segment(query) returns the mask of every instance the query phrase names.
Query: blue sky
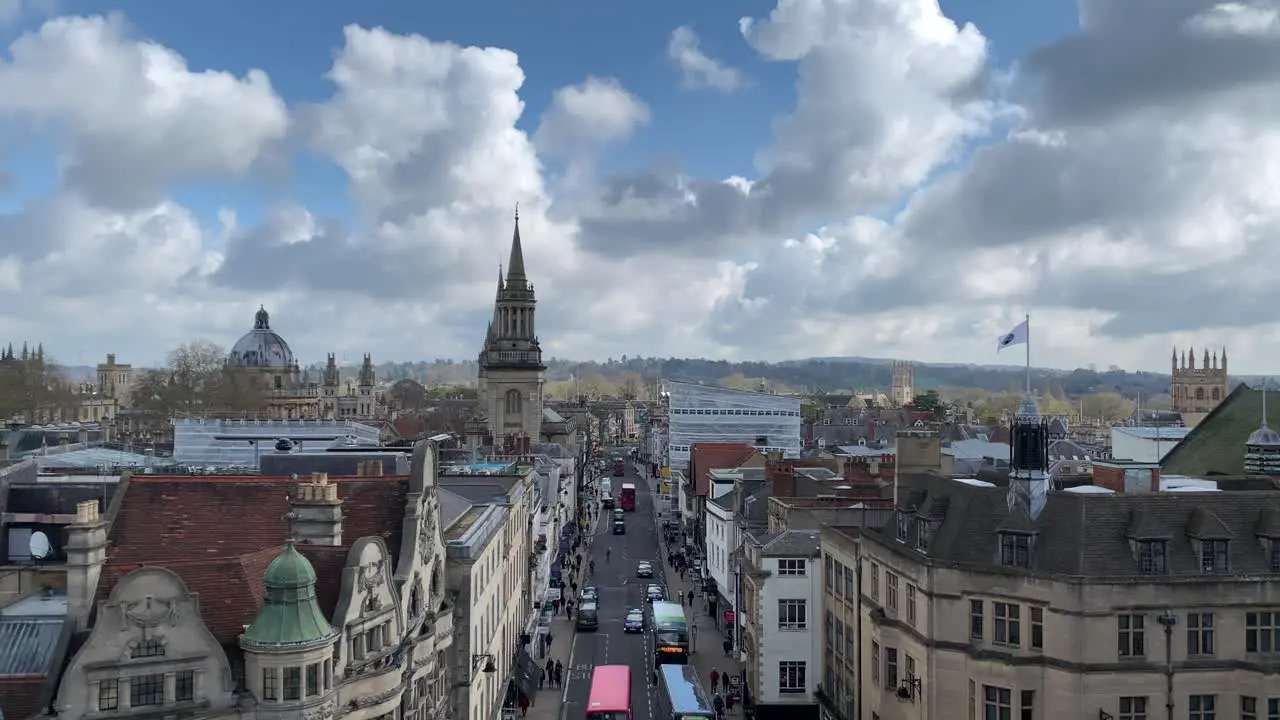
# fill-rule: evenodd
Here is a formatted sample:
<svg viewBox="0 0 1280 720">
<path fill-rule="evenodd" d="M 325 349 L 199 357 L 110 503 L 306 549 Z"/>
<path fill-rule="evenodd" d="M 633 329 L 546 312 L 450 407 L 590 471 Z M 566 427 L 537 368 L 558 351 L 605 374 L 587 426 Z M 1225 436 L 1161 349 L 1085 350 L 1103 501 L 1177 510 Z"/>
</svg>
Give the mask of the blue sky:
<svg viewBox="0 0 1280 720">
<path fill-rule="evenodd" d="M 795 64 L 765 62 L 746 45 L 736 27 L 739 16 L 766 16 L 775 4 L 772 0 L 743 0 L 734 4 L 673 2 L 518 2 L 514 0 L 476 0 L 464 3 L 411 3 L 383 0 L 362 3 L 225 0 L 216 3 L 61 0 L 60 14 L 123 13 L 139 35 L 180 51 L 193 70 L 225 70 L 241 75 L 254 67 L 267 70 L 277 91 L 291 104 L 323 101 L 333 91 L 324 74 L 342 40 L 342 26 L 353 23 L 468 45 L 497 46 L 517 51 L 525 72 L 523 129 L 532 131 L 556 88 L 580 82 L 587 75 L 614 77 L 651 107 L 653 120 L 628 143 L 612 151 L 605 164 L 630 168 L 676 158 L 685 170 L 700 177 L 753 176 L 752 155 L 769 141 L 772 120 L 794 104 Z M 219 207 L 235 207 L 243 223 L 256 222 L 281 193 L 325 215 L 342 218 L 348 211 L 343 174 L 329 163 L 302 153 L 295 158 L 292 181 L 282 188 L 231 185 L 180 188 L 173 194 L 212 227 Z M 982 0 L 942 0 L 943 11 L 959 23 L 975 22 L 990 41 L 998 64 L 1006 66 L 1070 30 L 1076 22 L 1075 4 L 1066 0 L 1044 0 L 1034 3 L 993 3 Z M 670 31 L 682 24 L 694 27 L 706 53 L 743 72 L 751 84 L 746 90 L 730 94 L 681 90 L 665 50 Z M 9 165 L 16 187 L 0 204 L 3 210 L 51 189 L 55 173 L 50 144 L 37 142 L 11 154 Z M 36 24 L 32 22 L 9 29 L 7 40 Z"/>
</svg>

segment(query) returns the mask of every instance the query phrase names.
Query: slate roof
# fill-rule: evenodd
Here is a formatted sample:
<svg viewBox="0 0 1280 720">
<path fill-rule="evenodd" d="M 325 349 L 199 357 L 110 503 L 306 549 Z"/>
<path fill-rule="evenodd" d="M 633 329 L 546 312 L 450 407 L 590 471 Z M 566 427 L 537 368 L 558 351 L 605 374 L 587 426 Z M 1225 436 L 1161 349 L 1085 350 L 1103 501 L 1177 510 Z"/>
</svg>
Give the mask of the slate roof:
<svg viewBox="0 0 1280 720">
<path fill-rule="evenodd" d="M 161 565 L 180 575 L 190 591 L 198 594 L 202 619 L 221 644 L 234 645 L 243 625 L 252 622 L 264 594 L 262 579 L 268 565 L 282 550 L 288 538 L 288 496 L 296 492 L 296 480 L 275 477 L 135 476 L 126 481 L 110 529 L 108 559 L 97 587 L 97 602 L 105 601 L 118 580 L 143 565 Z M 326 616 L 332 614 L 337 601 L 347 549 L 360 537 L 382 537 L 395 563 L 400 548 L 404 507 L 409 486 L 405 476 L 329 478 L 338 488 L 338 496 L 343 502 L 343 538 L 345 547 L 332 548 L 304 545 L 299 548 L 311 560 L 318 576 L 317 593 Z"/>
<path fill-rule="evenodd" d="M 48 676 L 56 671 L 65 619 L 61 617 L 2 617 L 0 621 L 0 717 L 25 718 L 33 716 L 39 712 Z"/>
<path fill-rule="evenodd" d="M 1197 477 L 1212 475 L 1244 475 L 1245 441 L 1262 424 L 1262 392 L 1241 383 L 1212 411 L 1199 422 L 1165 457 L 1162 463 L 1162 472 Z M 1274 398 L 1267 406 L 1267 423 L 1272 427 L 1280 427 L 1280 398 Z"/>
<path fill-rule="evenodd" d="M 1217 582 L 1226 577 L 1280 576 L 1271 566 L 1264 544 L 1257 541 L 1259 527 L 1270 527 L 1280 509 L 1280 493 L 1272 491 L 1215 492 L 1211 493 L 1088 494 L 1050 492 L 1041 515 L 1034 521 L 1009 512 L 1005 488 L 981 487 L 944 478 L 914 475 L 901 477 L 899 509 L 909 514 L 908 543 L 896 542 L 896 523 L 867 531 L 866 536 L 887 547 L 917 556 L 921 561 L 992 570 L 1123 581 L 1149 582 L 1157 578 Z M 1032 563 L 1028 571 L 998 566 L 998 536 L 1001 528 L 1016 530 L 1030 521 L 1035 533 Z M 1169 574 L 1161 576 L 1142 575 L 1130 541 L 1144 538 L 1168 540 Z M 1198 533 L 1199 537 L 1230 539 L 1230 573 L 1203 574 L 1193 541 Z M 913 547 L 919 515 L 939 515 L 929 510 L 942 501 L 946 503 L 925 556 Z"/>
<path fill-rule="evenodd" d="M 756 533 L 746 533 L 751 540 L 761 547 L 761 556 L 766 557 L 806 557 L 811 558 L 820 556 L 821 536 L 819 530 L 787 530 L 779 533 L 760 532 Z"/>
<path fill-rule="evenodd" d="M 713 443 L 697 442 L 691 446 L 691 464 L 696 470 L 697 475 L 695 479 L 696 496 L 705 497 L 709 491 L 710 480 L 707 471 L 714 469 L 736 469 L 757 452 L 754 447 L 741 443 Z"/>
</svg>

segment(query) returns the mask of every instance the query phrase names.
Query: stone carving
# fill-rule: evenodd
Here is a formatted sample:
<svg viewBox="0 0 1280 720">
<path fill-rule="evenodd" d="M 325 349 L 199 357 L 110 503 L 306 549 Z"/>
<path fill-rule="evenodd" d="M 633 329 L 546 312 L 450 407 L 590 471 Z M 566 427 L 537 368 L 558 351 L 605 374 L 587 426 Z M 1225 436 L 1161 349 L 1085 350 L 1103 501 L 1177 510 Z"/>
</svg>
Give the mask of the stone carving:
<svg viewBox="0 0 1280 720">
<path fill-rule="evenodd" d="M 381 609 L 382 603 L 379 595 L 375 592 L 367 592 L 363 606 L 363 612 L 367 613 L 374 612 Z"/>
<path fill-rule="evenodd" d="M 327 701 L 321 705 L 305 712 L 303 716 L 303 720 L 331 720 L 335 714 L 335 709 L 332 702 Z"/>
<path fill-rule="evenodd" d="M 130 602 L 120 602 L 120 609 L 122 616 L 122 624 L 135 626 L 144 630 L 155 628 L 165 624 L 172 626 L 177 626 L 180 618 L 176 601 L 147 596 L 141 600 Z"/>
<path fill-rule="evenodd" d="M 378 560 L 360 568 L 360 587 L 366 591 L 370 591 L 384 584 L 385 580 L 383 572 L 383 560 Z"/>
<path fill-rule="evenodd" d="M 435 540 L 437 532 L 436 525 L 436 514 L 434 503 L 427 501 L 423 506 L 418 532 L 419 554 L 423 563 L 429 563 L 434 556 L 435 546 Z"/>
</svg>

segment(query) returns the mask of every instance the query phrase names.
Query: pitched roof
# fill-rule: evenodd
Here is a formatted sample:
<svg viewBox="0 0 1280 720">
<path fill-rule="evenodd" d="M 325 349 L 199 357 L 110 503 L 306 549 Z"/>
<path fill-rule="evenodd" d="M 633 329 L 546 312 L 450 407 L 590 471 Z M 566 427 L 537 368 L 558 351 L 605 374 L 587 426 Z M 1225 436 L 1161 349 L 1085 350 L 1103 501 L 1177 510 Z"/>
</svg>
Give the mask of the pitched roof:
<svg viewBox="0 0 1280 720">
<path fill-rule="evenodd" d="M 104 601 L 121 578 L 143 565 L 162 565 L 180 575 L 190 591 L 198 594 L 202 618 L 216 638 L 224 644 L 233 644 L 245 624 L 251 623 L 263 596 L 263 577 L 269 564 L 279 555 L 288 538 L 289 495 L 296 492 L 296 481 L 290 478 L 243 477 L 134 476 L 127 481 L 110 529 L 108 559 L 97 589 L 97 601 Z M 407 478 L 402 476 L 331 478 L 343 503 L 343 541 L 348 546 L 361 537 L 382 537 L 394 561 L 400 548 L 404 507 L 408 488 Z M 331 614 L 339 594 L 346 549 L 303 546 L 299 549 L 312 561 L 319 576 L 317 595 L 325 612 Z"/>
<path fill-rule="evenodd" d="M 1240 475 L 1244 473 L 1245 442 L 1262 423 L 1262 392 L 1241 383 L 1190 431 L 1165 457 L 1162 463 L 1162 472 L 1196 477 L 1210 475 Z M 1280 427 L 1280 402 L 1270 402 L 1267 408 L 1267 422 L 1272 427 Z"/>
<path fill-rule="evenodd" d="M 0 710 L 5 718 L 14 718 L 20 720 L 38 715 L 42 709 L 41 705 L 47 680 L 43 677 L 36 678 L 0 678 Z"/>
<path fill-rule="evenodd" d="M 1030 573 L 1120 580 L 1157 580 L 1153 576 L 1142 574 L 1130 541 L 1135 538 L 1166 539 L 1169 574 L 1160 577 L 1222 581 L 1223 574 L 1204 574 L 1194 543 L 1196 534 L 1232 538 L 1230 577 L 1277 576 L 1264 546 L 1255 540 L 1257 531 L 1280 507 L 1280 493 L 1271 490 L 1206 493 L 1088 494 L 1051 491 L 1039 517 L 1034 522 L 1036 536 Z M 919 556 L 922 561 L 996 570 L 1000 529 L 1010 521 L 1005 488 L 977 486 L 944 478 L 909 475 L 901 477 L 903 509 L 921 507 L 940 498 L 947 498 L 945 513 L 935 531 L 925 556 L 910 545 L 895 541 L 896 523 L 867 531 L 879 544 Z M 915 527 L 908 527 L 908 538 L 916 537 Z M 913 513 L 908 525 L 921 522 Z"/>
<path fill-rule="evenodd" d="M 697 496 L 704 497 L 708 494 L 710 483 L 709 471 L 713 469 L 731 469 L 739 467 L 757 452 L 755 448 L 743 443 L 711 443 L 697 442 L 691 446 L 691 465 L 696 471 L 695 485 Z"/>
</svg>

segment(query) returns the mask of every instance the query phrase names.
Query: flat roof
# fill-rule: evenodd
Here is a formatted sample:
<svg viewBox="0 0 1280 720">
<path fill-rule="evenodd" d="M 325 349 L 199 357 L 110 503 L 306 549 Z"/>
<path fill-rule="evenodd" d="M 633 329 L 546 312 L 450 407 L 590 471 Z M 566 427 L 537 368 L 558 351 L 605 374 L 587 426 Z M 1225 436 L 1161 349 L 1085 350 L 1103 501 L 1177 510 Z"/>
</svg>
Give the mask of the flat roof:
<svg viewBox="0 0 1280 720">
<path fill-rule="evenodd" d="M 1113 431 L 1143 439 L 1176 441 L 1180 440 L 1190 433 L 1193 428 L 1183 427 L 1172 427 L 1138 426 L 1131 427 L 1123 426 L 1112 426 Z"/>
</svg>

